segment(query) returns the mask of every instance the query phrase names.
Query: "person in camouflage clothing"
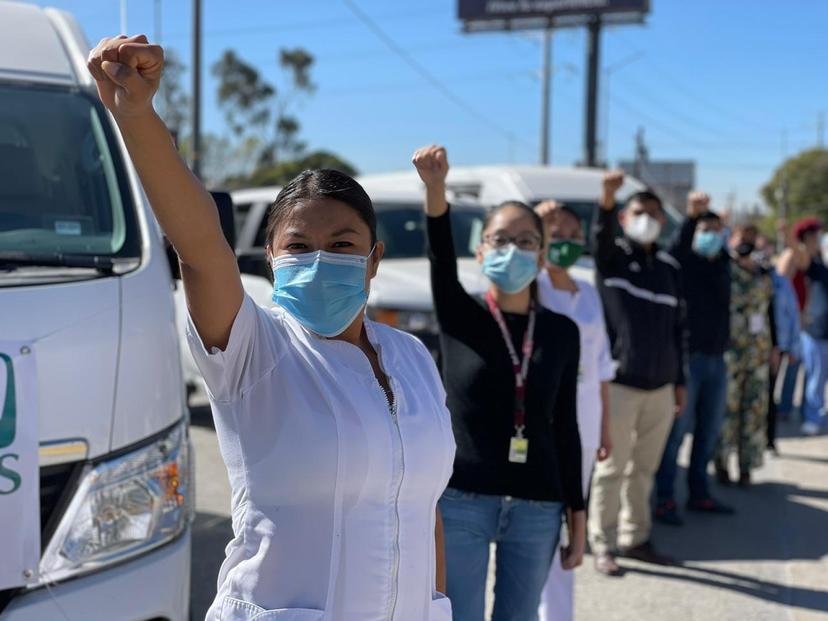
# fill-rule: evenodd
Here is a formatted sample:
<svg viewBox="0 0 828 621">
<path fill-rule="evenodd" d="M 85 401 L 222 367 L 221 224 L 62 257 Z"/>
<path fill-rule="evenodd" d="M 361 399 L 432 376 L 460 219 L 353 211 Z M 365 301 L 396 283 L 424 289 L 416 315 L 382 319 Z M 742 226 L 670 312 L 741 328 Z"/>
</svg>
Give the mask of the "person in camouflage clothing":
<svg viewBox="0 0 828 621">
<path fill-rule="evenodd" d="M 774 325 L 772 313 L 773 285 L 769 272 L 752 260 L 758 231 L 753 225 L 734 227 L 730 242 L 730 248 L 734 259 L 732 273 L 731 298 L 731 344 L 726 356 L 728 375 L 727 415 L 721 431 L 716 467 L 717 476 L 720 482 L 729 484 L 728 463 L 731 453 L 737 453 L 740 473 L 739 485 L 749 485 L 751 470 L 761 466 L 765 444 L 765 420 L 768 406 L 771 358 L 774 350 Z"/>
</svg>

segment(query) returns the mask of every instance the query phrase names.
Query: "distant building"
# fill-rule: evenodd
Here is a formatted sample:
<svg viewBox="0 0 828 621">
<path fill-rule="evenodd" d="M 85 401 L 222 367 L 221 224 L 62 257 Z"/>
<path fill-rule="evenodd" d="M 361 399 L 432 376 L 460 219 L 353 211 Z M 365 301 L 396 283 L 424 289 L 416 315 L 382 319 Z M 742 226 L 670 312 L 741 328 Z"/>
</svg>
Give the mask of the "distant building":
<svg viewBox="0 0 828 621">
<path fill-rule="evenodd" d="M 652 188 L 664 200 L 683 213 L 686 208 L 686 200 L 688 193 L 695 188 L 695 171 L 696 165 L 694 161 L 622 161 L 619 165 L 624 172 L 633 176 Z"/>
</svg>

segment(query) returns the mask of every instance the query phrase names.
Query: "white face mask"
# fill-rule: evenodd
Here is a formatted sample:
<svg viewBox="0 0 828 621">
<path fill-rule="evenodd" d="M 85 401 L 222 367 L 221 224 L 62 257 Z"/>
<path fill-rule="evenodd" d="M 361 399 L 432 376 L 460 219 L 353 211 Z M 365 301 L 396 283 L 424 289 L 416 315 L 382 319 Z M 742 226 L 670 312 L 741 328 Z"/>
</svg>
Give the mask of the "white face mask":
<svg viewBox="0 0 828 621">
<path fill-rule="evenodd" d="M 627 217 L 624 224 L 624 231 L 627 236 L 634 241 L 640 244 L 652 244 L 660 235 L 662 226 L 656 219 L 645 213 L 633 216 Z"/>
</svg>

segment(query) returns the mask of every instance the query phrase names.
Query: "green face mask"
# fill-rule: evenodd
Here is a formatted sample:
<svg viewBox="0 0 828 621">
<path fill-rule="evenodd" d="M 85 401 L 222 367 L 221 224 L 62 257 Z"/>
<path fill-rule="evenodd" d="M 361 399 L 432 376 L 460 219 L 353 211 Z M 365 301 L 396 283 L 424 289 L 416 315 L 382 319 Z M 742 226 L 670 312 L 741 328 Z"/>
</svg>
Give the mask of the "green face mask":
<svg viewBox="0 0 828 621">
<path fill-rule="evenodd" d="M 552 241 L 549 245 L 547 257 L 550 263 L 565 269 L 573 265 L 583 253 L 585 248 L 583 243 L 571 240 L 559 240 L 557 241 Z"/>
</svg>

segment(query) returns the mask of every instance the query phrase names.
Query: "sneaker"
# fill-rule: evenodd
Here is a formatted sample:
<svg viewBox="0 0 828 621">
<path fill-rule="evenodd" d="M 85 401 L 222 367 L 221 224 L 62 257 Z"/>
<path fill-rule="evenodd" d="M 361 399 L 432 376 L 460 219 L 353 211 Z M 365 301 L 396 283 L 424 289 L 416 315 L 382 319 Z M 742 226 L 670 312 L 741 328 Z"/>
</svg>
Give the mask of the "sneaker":
<svg viewBox="0 0 828 621">
<path fill-rule="evenodd" d="M 728 469 L 723 465 L 716 461 L 715 468 L 715 473 L 717 481 L 721 485 L 728 486 L 732 484 L 732 481 Z"/>
<path fill-rule="evenodd" d="M 596 553 L 594 560 L 594 566 L 596 571 L 601 574 L 608 577 L 619 577 L 623 574 L 623 570 L 617 563 L 614 555 L 608 552 Z"/>
<path fill-rule="evenodd" d="M 648 541 L 633 547 L 624 549 L 620 553 L 624 557 L 655 565 L 670 566 L 676 566 L 679 564 L 674 558 L 660 554 L 656 551 L 650 541 Z"/>
<path fill-rule="evenodd" d="M 723 504 L 711 497 L 700 499 L 692 499 L 687 501 L 687 510 L 691 511 L 724 515 L 731 515 L 735 513 L 734 509 L 727 505 Z"/>
<path fill-rule="evenodd" d="M 666 500 L 658 503 L 655 508 L 653 516 L 654 520 L 660 523 L 671 526 L 682 526 L 684 523 L 678 512 L 676 504 L 674 500 Z"/>
<path fill-rule="evenodd" d="M 739 487 L 750 487 L 751 483 L 751 475 L 750 471 L 741 471 L 738 483 Z"/>
<path fill-rule="evenodd" d="M 808 436 L 815 436 L 819 434 L 820 430 L 820 426 L 816 423 L 809 421 L 805 421 L 802 425 L 800 430 L 803 435 Z"/>
</svg>

